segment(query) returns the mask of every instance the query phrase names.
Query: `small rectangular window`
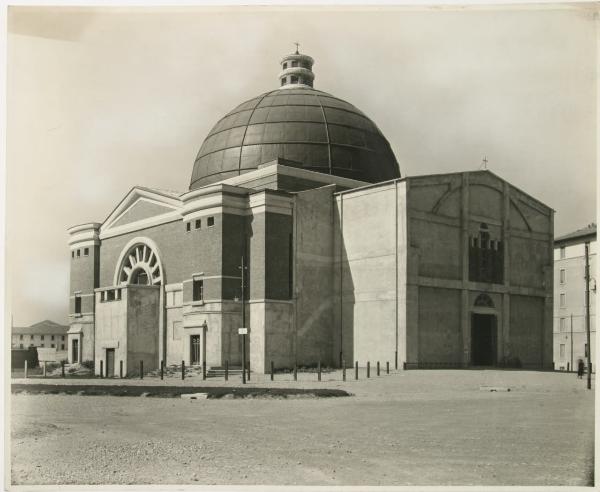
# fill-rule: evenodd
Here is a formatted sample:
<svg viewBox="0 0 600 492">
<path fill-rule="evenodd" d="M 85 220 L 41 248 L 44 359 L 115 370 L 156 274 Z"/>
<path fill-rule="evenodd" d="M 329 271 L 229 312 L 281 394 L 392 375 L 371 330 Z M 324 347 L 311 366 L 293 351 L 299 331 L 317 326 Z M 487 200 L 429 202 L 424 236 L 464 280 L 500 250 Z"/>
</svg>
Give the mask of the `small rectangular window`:
<svg viewBox="0 0 600 492">
<path fill-rule="evenodd" d="M 214 217 L 208 217 L 207 220 L 207 226 L 210 227 L 214 226 Z"/>
<path fill-rule="evenodd" d="M 81 296 L 77 295 L 76 294 L 74 301 L 74 308 L 75 314 L 81 314 Z"/>
<path fill-rule="evenodd" d="M 24 340 L 22 339 L 24 338 L 22 334 L 20 336 L 20 340 Z"/>
<path fill-rule="evenodd" d="M 283 77 L 281 80 L 281 86 L 285 85 L 286 83 L 286 77 Z"/>
<path fill-rule="evenodd" d="M 560 248 L 560 259 L 565 259 L 566 255 L 566 250 L 564 246 Z"/>
<path fill-rule="evenodd" d="M 44 343 L 41 343 L 41 346 L 42 348 L 46 346 L 45 345 Z"/>
<path fill-rule="evenodd" d="M 562 293 L 560 295 L 560 307 L 565 307 L 566 305 L 566 294 Z"/>
<path fill-rule="evenodd" d="M 43 340 L 44 340 L 45 336 L 44 338 L 44 335 L 41 335 L 40 339 Z"/>
<path fill-rule="evenodd" d="M 564 360 L 565 356 L 565 344 L 560 344 L 559 353 L 560 359 L 563 360 Z"/>
<path fill-rule="evenodd" d="M 200 279 L 196 280 L 197 279 L 193 280 L 193 301 L 202 301 L 203 299 L 203 280 Z"/>
<path fill-rule="evenodd" d="M 85 256 L 89 256 L 89 248 L 84 248 L 84 250 L 83 255 Z"/>
<path fill-rule="evenodd" d="M 55 344 L 51 344 L 51 348 L 55 348 Z"/>
<path fill-rule="evenodd" d="M 65 350 L 65 344 L 61 344 L 61 350 Z"/>
<path fill-rule="evenodd" d="M 565 283 L 566 275 L 565 269 L 560 269 L 560 283 L 563 284 Z"/>
<path fill-rule="evenodd" d="M 186 224 L 186 232 L 190 232 L 191 230 L 191 224 L 192 223 L 188 222 Z"/>
<path fill-rule="evenodd" d="M 110 291 L 106 291 L 107 296 L 106 300 L 109 301 L 114 301 L 115 299 L 115 290 L 108 290 Z"/>
<path fill-rule="evenodd" d="M 200 229 L 201 227 L 201 219 L 196 219 L 195 222 L 195 229 Z"/>
<path fill-rule="evenodd" d="M 63 334 L 62 339 L 63 342 L 65 340 L 65 336 Z"/>
<path fill-rule="evenodd" d="M 293 84 L 297 84 L 298 82 L 298 77 L 296 76 L 291 76 L 291 83 Z"/>
<path fill-rule="evenodd" d="M 33 340 L 34 339 L 34 335 L 30 335 L 30 339 Z"/>
<path fill-rule="evenodd" d="M 71 255 L 73 259 L 75 256 L 75 251 L 74 250 L 70 253 L 73 253 Z"/>
<path fill-rule="evenodd" d="M 284 62 L 283 64 L 283 68 L 284 70 L 287 69 L 287 62 Z"/>
<path fill-rule="evenodd" d="M 298 65 L 298 61 L 292 61 L 291 64 L 292 67 L 297 67 Z"/>
<path fill-rule="evenodd" d="M 77 257 L 79 258 L 81 256 L 81 252 L 80 249 L 77 249 L 76 254 Z"/>
<path fill-rule="evenodd" d="M 564 332 L 565 330 L 565 318 L 560 318 L 559 321 L 559 328 L 560 332 Z"/>
<path fill-rule="evenodd" d="M 51 340 L 54 340 L 55 338 L 55 337 L 53 334 L 51 337 Z"/>
</svg>

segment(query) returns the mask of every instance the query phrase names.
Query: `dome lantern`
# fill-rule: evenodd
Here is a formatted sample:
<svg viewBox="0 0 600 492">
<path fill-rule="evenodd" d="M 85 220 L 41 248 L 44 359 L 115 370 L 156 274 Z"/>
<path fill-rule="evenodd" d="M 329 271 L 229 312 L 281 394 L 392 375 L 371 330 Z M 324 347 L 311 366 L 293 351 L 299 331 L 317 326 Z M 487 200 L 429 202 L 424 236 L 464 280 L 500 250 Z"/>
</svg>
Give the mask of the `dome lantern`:
<svg viewBox="0 0 600 492">
<path fill-rule="evenodd" d="M 296 42 L 296 52 L 286 56 L 280 61 L 282 69 L 278 76 L 281 88 L 309 87 L 313 88 L 314 74 L 312 71 L 312 66 L 314 62 L 313 58 L 307 55 L 299 53 L 298 46 Z"/>
</svg>

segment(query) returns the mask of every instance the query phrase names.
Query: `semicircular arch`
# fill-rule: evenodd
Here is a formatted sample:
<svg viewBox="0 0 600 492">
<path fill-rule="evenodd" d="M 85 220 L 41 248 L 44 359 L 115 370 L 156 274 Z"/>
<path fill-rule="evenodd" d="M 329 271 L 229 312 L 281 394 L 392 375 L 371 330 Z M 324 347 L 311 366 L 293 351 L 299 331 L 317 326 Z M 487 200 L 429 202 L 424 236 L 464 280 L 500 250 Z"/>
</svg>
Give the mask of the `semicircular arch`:
<svg viewBox="0 0 600 492">
<path fill-rule="evenodd" d="M 145 285 L 166 285 L 165 273 L 161 259 L 160 251 L 155 242 L 148 238 L 144 237 L 135 237 L 128 242 L 122 250 L 118 259 L 116 266 L 113 285 L 121 285 L 138 284 L 142 278 L 142 274 L 146 276 Z"/>
</svg>

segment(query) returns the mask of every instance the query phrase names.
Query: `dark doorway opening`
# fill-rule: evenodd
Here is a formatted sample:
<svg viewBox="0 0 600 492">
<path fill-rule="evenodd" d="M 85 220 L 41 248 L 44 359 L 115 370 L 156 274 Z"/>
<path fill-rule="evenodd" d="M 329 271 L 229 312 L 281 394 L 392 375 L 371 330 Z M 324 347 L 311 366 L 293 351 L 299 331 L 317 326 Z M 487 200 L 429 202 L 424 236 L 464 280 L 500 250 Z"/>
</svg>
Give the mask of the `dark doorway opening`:
<svg viewBox="0 0 600 492">
<path fill-rule="evenodd" d="M 190 361 L 191 365 L 198 365 L 201 363 L 200 358 L 200 335 L 191 335 L 190 344 L 191 353 L 190 356 Z"/>
<path fill-rule="evenodd" d="M 491 366 L 496 365 L 496 353 L 497 339 L 496 316 L 488 314 L 483 314 L 473 313 L 471 323 L 471 365 L 480 366 Z"/>
<path fill-rule="evenodd" d="M 78 339 L 74 339 L 72 342 L 72 359 L 73 363 L 78 363 L 79 361 L 79 343 Z"/>
<path fill-rule="evenodd" d="M 115 349 L 113 348 L 111 349 L 106 349 L 106 377 L 114 377 L 114 371 L 115 353 Z"/>
</svg>

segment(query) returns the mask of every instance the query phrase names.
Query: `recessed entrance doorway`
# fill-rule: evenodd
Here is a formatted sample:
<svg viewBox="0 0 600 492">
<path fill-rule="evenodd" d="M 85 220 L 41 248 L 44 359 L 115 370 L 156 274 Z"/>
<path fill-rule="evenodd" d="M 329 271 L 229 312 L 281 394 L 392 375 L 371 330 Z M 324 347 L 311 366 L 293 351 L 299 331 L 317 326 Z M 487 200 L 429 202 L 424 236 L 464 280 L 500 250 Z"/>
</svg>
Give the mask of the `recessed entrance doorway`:
<svg viewBox="0 0 600 492">
<path fill-rule="evenodd" d="M 200 335 L 191 335 L 190 340 L 190 351 L 191 349 L 190 358 L 190 365 L 198 365 L 201 363 L 200 356 L 201 348 L 200 339 Z"/>
<path fill-rule="evenodd" d="M 78 363 L 79 361 L 79 340 L 77 339 L 73 339 L 72 342 L 72 362 L 74 363 Z"/>
<path fill-rule="evenodd" d="M 114 370 L 115 354 L 115 350 L 116 349 L 112 348 L 110 349 L 106 349 L 106 377 L 114 377 Z"/>
<path fill-rule="evenodd" d="M 496 315 L 473 313 L 471 321 L 471 355 L 472 353 L 471 365 L 478 366 L 492 366 L 496 365 L 497 331 Z"/>
</svg>

